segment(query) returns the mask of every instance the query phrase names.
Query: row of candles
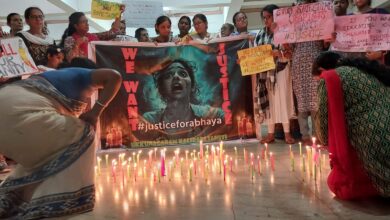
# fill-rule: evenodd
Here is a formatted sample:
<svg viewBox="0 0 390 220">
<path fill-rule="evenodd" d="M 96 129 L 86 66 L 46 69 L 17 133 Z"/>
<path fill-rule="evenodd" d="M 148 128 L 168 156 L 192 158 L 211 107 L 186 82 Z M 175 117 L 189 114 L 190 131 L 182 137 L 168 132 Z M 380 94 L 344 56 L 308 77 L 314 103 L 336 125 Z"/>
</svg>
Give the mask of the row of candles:
<svg viewBox="0 0 390 220">
<path fill-rule="evenodd" d="M 160 182 L 164 179 L 172 180 L 178 178 L 185 178 L 192 182 L 195 177 L 203 177 L 205 181 L 209 180 L 214 173 L 223 176 L 223 181 L 226 181 L 228 173 L 233 174 L 238 164 L 238 149 L 234 146 L 234 155 L 228 155 L 224 149 L 224 144 L 221 140 L 219 146 L 209 145 L 204 146 L 201 140 L 199 146 L 199 151 L 193 150 L 185 150 L 183 154 L 180 149 L 175 149 L 171 158 L 167 160 L 167 148 L 159 150 L 156 148 L 149 150 L 147 154 L 147 159 L 142 160 L 143 152 L 142 150 L 132 152 L 126 159 L 126 153 L 119 154 L 118 157 L 109 161 L 109 157 L 106 153 L 103 158 L 97 156 L 97 164 L 95 170 L 97 176 L 102 175 L 102 164 L 104 159 L 106 169 L 110 168 L 109 174 L 112 176 L 114 182 L 120 181 L 132 181 L 136 182 L 141 177 L 145 179 L 148 178 L 155 182 Z M 275 170 L 275 155 L 269 151 L 269 147 L 266 143 L 265 146 L 260 148 L 261 153 L 256 156 L 253 152 L 249 152 L 243 147 L 244 165 L 244 170 L 248 170 L 252 181 L 254 180 L 256 174 L 263 175 L 264 166 L 274 172 Z M 302 173 L 308 172 L 309 176 L 317 180 L 318 172 L 322 172 L 323 168 L 326 163 L 326 155 L 322 153 L 319 145 L 306 146 L 306 155 L 302 150 L 302 144 L 299 142 L 299 154 L 301 162 L 301 169 Z M 291 145 L 289 147 L 290 171 L 295 172 L 295 159 L 294 152 Z M 315 138 L 312 142 L 315 143 Z"/>
</svg>

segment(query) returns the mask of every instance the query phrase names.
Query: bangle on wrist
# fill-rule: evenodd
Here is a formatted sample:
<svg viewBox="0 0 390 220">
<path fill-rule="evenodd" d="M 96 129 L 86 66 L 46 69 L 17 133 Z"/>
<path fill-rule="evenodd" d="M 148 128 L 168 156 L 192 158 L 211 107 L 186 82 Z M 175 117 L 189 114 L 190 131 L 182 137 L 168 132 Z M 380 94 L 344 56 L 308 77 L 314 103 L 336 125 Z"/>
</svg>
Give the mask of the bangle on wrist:
<svg viewBox="0 0 390 220">
<path fill-rule="evenodd" d="M 106 105 L 101 103 L 100 101 L 96 100 L 95 104 L 96 104 L 104 108 L 106 107 Z"/>
</svg>

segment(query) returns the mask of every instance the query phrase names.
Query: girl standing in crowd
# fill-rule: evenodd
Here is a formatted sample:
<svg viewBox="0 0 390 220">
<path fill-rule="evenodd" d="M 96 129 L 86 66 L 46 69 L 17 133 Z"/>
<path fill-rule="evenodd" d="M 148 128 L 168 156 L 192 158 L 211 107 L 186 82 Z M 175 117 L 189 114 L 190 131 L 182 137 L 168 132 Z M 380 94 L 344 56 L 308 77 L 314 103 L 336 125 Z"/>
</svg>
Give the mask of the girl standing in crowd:
<svg viewBox="0 0 390 220">
<path fill-rule="evenodd" d="M 202 43 L 206 43 L 212 39 L 217 37 L 217 35 L 215 34 L 209 34 L 211 33 L 207 32 L 208 26 L 208 22 L 206 16 L 203 14 L 197 14 L 192 18 L 194 28 L 195 28 L 196 33 L 190 35 L 191 39 L 192 40 L 197 41 Z"/>
<path fill-rule="evenodd" d="M 316 94 L 318 83 L 312 76 L 312 66 L 315 59 L 324 48 L 324 41 L 311 41 L 307 42 L 294 43 L 290 46 L 293 48 L 292 59 L 292 73 L 291 71 L 293 86 L 293 90 L 297 99 L 298 109 L 298 119 L 300 130 L 302 137 L 302 141 L 304 145 L 313 145 L 311 138 L 309 124 L 308 125 L 309 116 L 311 116 L 312 126 L 312 132 L 314 135 L 315 127 L 313 120 L 314 116 L 317 110 L 317 96 Z M 304 0 L 297 3 L 300 4 L 306 4 L 316 2 L 316 0 Z"/>
<path fill-rule="evenodd" d="M 144 28 L 141 27 L 141 28 L 136 29 L 135 33 L 135 37 L 138 41 L 139 42 L 150 42 L 148 31 Z"/>
<path fill-rule="evenodd" d="M 25 10 L 24 16 L 26 22 L 30 28 L 28 31 L 21 31 L 15 35 L 22 38 L 24 42 L 27 47 L 30 54 L 36 65 L 43 65 L 47 62 L 46 53 L 48 47 L 55 44 L 53 39 L 46 35 L 42 32 L 44 23 L 44 19 L 45 17 L 41 9 L 37 7 L 30 7 Z"/>
<path fill-rule="evenodd" d="M 247 15 L 243 12 L 236 12 L 233 16 L 233 23 L 237 31 L 232 34 L 233 35 L 247 34 L 255 36 L 257 34 L 248 31 L 248 20 Z"/>
<path fill-rule="evenodd" d="M 178 26 L 180 32 L 175 38 L 175 43 L 176 41 L 187 42 L 189 39 L 189 31 L 191 28 L 191 19 L 187 16 L 183 16 L 179 19 Z"/>
<path fill-rule="evenodd" d="M 161 16 L 157 18 L 155 25 L 155 30 L 158 35 L 157 37 L 152 38 L 152 41 L 158 43 L 174 42 L 173 41 L 171 29 L 171 21 L 169 17 L 165 16 Z"/>
<path fill-rule="evenodd" d="M 9 13 L 7 17 L 7 24 L 10 28 L 10 32 L 9 35 L 11 36 L 15 36 L 16 33 L 23 30 L 23 21 L 21 17 L 18 13 Z"/>
<path fill-rule="evenodd" d="M 286 144 L 292 144 L 296 142 L 290 133 L 290 126 L 289 121 L 294 115 L 294 107 L 289 60 L 291 57 L 291 51 L 287 48 L 280 45 L 274 45 L 273 42 L 274 31 L 273 24 L 273 11 L 279 8 L 275 5 L 266 5 L 262 11 L 262 15 L 265 27 L 259 31 L 255 39 L 255 46 L 270 44 L 273 48 L 273 55 L 276 60 L 276 68 L 277 69 L 258 74 L 258 85 L 257 90 L 259 97 L 259 107 L 263 112 L 267 120 L 268 130 L 268 136 L 260 142 L 263 143 L 272 143 L 275 139 L 275 123 L 282 123 L 284 132 L 285 140 Z"/>
</svg>

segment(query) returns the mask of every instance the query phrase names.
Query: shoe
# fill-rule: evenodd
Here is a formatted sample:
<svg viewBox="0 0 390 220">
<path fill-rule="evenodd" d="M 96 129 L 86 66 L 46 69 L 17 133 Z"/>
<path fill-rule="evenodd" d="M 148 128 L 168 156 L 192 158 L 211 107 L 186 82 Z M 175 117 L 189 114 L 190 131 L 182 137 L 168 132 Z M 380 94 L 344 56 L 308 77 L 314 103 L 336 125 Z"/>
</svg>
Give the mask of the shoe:
<svg viewBox="0 0 390 220">
<path fill-rule="evenodd" d="M 264 139 L 263 139 L 259 142 L 262 144 L 268 143 L 266 144 L 273 143 L 275 140 L 274 135 L 272 134 L 268 134 L 268 136 Z"/>
<path fill-rule="evenodd" d="M 302 140 L 302 145 L 305 146 L 312 146 L 312 140 L 309 138 L 305 138 L 303 139 Z"/>
</svg>

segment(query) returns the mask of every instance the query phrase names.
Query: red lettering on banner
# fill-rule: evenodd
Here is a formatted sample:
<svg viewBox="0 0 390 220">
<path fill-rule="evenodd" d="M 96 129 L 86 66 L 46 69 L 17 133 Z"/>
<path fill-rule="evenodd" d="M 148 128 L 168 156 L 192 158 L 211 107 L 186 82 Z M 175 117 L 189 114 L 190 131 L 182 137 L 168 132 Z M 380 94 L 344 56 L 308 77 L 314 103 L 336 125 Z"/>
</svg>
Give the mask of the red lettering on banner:
<svg viewBox="0 0 390 220">
<path fill-rule="evenodd" d="M 127 60 L 135 60 L 135 57 L 137 53 L 137 48 L 120 48 L 122 49 L 122 53 L 126 61 Z"/>
<path fill-rule="evenodd" d="M 137 101 L 135 95 L 136 94 L 130 93 L 128 95 L 128 100 L 127 105 L 130 106 L 137 106 Z"/>
<path fill-rule="evenodd" d="M 221 74 L 220 80 L 219 80 L 222 86 L 222 91 L 223 101 L 222 108 L 224 112 L 225 120 L 225 124 L 228 125 L 232 124 L 232 113 L 230 107 L 231 106 L 229 98 L 229 92 L 228 81 L 229 83 L 228 76 L 228 71 L 227 67 L 228 61 L 227 56 L 225 50 L 225 43 L 220 43 L 219 46 L 219 52 L 217 58 L 217 62 L 220 68 L 219 71 Z"/>
<path fill-rule="evenodd" d="M 129 119 L 129 121 L 128 121 L 132 131 L 138 130 L 137 129 L 138 121 L 140 120 L 137 119 Z"/>
<path fill-rule="evenodd" d="M 137 52 L 138 49 L 136 48 L 121 48 L 124 59 L 126 60 L 125 65 L 126 69 L 126 73 L 129 74 L 135 73 L 135 62 L 134 62 Z"/>
<path fill-rule="evenodd" d="M 139 81 L 123 81 L 123 84 L 125 88 L 127 93 L 136 93 L 139 83 Z"/>
<path fill-rule="evenodd" d="M 138 118 L 138 108 L 137 106 L 133 107 L 129 106 L 127 109 L 129 119 L 130 118 Z"/>
<path fill-rule="evenodd" d="M 137 91 L 139 83 L 139 81 L 123 81 L 123 85 L 125 89 L 128 94 L 127 105 L 127 110 L 129 122 L 130 128 L 131 126 L 132 131 L 135 131 L 137 127 L 138 119 L 138 103 L 135 95 Z"/>
<path fill-rule="evenodd" d="M 126 73 L 131 74 L 131 73 L 135 73 L 135 68 L 134 68 L 135 66 L 134 61 L 126 61 Z"/>
</svg>

